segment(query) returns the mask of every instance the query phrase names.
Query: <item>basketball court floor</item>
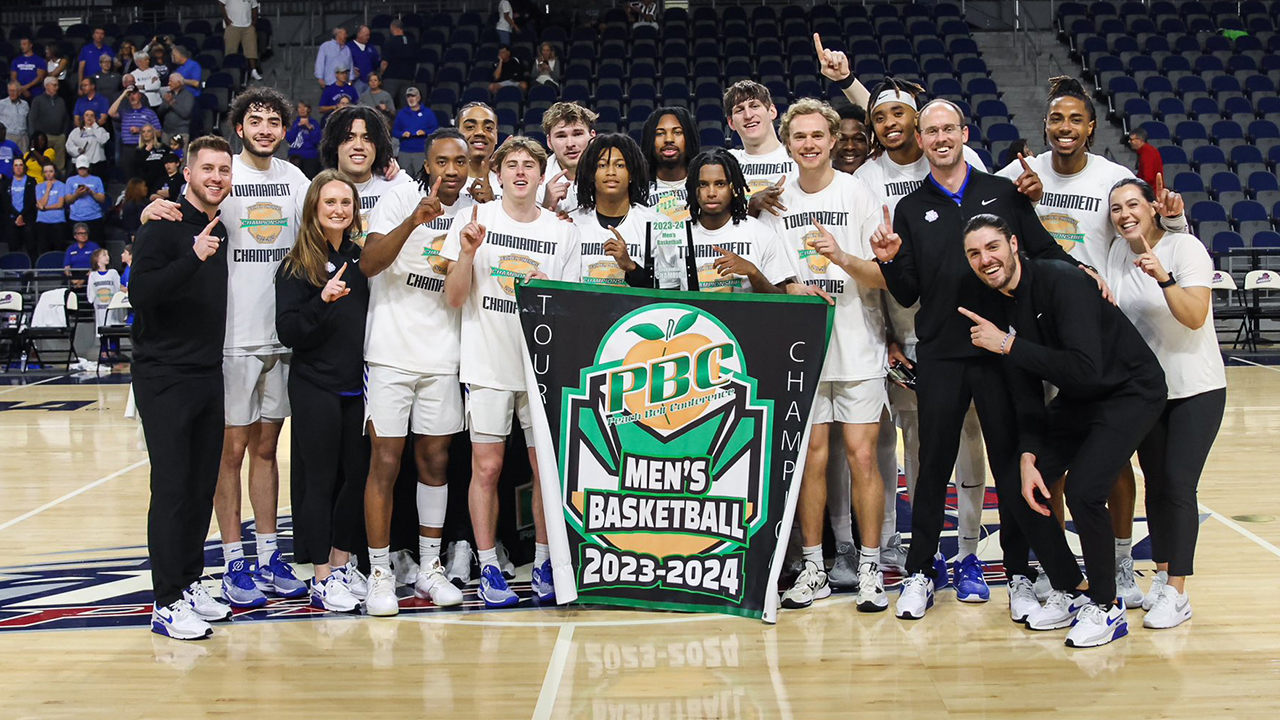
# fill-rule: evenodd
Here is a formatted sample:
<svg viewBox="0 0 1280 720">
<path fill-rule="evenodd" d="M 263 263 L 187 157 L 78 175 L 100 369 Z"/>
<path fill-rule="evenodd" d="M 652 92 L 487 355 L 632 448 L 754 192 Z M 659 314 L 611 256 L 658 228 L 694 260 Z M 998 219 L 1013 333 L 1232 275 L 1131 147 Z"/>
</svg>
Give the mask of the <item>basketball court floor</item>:
<svg viewBox="0 0 1280 720">
<path fill-rule="evenodd" d="M 583 718 L 606 720 L 769 718 L 1156 718 L 1272 718 L 1280 701 L 1280 379 L 1280 369 L 1238 363 L 1229 368 L 1228 411 L 1200 488 L 1202 520 L 1196 577 L 1188 584 L 1196 616 L 1176 630 L 1145 631 L 1140 611 L 1129 614 L 1131 636 L 1103 648 L 1076 651 L 1062 646 L 1065 631 L 1035 634 L 1009 621 L 1004 587 L 994 587 L 988 605 L 961 605 L 947 589 L 924 620 L 912 622 L 856 612 L 849 595 L 838 595 L 803 611 L 782 611 L 775 626 L 736 617 L 578 608 L 486 612 L 475 608 L 474 590 L 459 613 L 415 606 L 393 619 L 337 616 L 313 611 L 302 601 L 280 601 L 216 627 L 215 637 L 195 644 L 172 641 L 149 633 L 149 580 L 145 560 L 148 465 L 136 422 L 123 417 L 128 386 L 86 378 L 55 378 L 33 385 L 0 386 L 0 718 L 448 718 L 452 719 Z M 1144 523 L 1138 520 L 1135 553 L 1144 589 L 1152 571 Z M 982 555 L 999 561 L 997 514 L 989 507 Z M 215 534 L 206 554 L 210 586 L 221 569 Z M 282 476 L 287 478 L 287 441 L 282 441 Z"/>
</svg>

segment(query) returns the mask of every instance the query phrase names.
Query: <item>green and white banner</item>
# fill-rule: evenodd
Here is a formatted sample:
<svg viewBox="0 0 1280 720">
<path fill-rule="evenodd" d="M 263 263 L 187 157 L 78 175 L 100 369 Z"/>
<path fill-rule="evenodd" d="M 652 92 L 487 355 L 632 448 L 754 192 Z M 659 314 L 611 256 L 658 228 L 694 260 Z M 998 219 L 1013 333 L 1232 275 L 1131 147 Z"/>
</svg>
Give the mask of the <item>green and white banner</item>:
<svg viewBox="0 0 1280 720">
<path fill-rule="evenodd" d="M 796 504 L 808 438 L 809 416 L 830 332 L 831 311 L 821 300 L 780 295 L 675 292 L 534 281 L 517 292 L 526 347 L 526 374 L 532 405 L 542 495 L 558 600 L 643 608 L 719 612 L 776 621 L 778 576 Z"/>
</svg>

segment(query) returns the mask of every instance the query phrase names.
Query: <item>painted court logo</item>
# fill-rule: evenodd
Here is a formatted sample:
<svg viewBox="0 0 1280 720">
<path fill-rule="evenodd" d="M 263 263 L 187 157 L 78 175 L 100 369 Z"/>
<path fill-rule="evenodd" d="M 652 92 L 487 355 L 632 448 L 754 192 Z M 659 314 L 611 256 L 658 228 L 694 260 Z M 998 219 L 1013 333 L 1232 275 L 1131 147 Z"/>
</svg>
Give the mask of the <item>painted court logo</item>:
<svg viewBox="0 0 1280 720">
<path fill-rule="evenodd" d="M 578 585 L 581 590 L 611 587 L 663 588 L 741 601 L 744 551 L 752 535 L 766 525 L 766 483 L 773 412 L 772 402 L 759 400 L 738 341 L 717 318 L 695 307 L 677 303 L 656 303 L 631 312 L 613 325 L 598 345 L 594 365 L 581 371 L 581 385 L 564 391 L 561 434 L 562 482 L 565 515 L 587 542 L 579 546 Z"/>
<path fill-rule="evenodd" d="M 281 206 L 272 203 L 261 202 L 250 206 L 246 211 L 245 217 L 241 219 L 241 229 L 247 229 L 256 242 L 266 245 L 274 243 L 284 229 L 288 227 L 288 220 L 284 218 Z"/>
</svg>

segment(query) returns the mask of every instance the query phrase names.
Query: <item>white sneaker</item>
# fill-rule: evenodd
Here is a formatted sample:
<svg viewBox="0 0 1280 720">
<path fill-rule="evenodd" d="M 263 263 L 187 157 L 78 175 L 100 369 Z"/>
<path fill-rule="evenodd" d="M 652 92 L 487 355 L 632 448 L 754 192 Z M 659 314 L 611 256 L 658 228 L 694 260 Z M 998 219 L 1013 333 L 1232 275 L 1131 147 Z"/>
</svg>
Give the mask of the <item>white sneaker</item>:
<svg viewBox="0 0 1280 720">
<path fill-rule="evenodd" d="M 782 607 L 790 609 L 808 608 L 815 600 L 826 598 L 831 595 L 831 590 L 826 572 L 817 565 L 811 561 L 805 561 L 805 566 L 793 586 L 783 593 L 781 603 Z"/>
<path fill-rule="evenodd" d="M 1082 648 L 1096 647 L 1107 644 L 1128 634 L 1126 613 L 1123 603 L 1115 602 L 1108 611 L 1090 600 L 1079 611 L 1074 624 L 1068 633 L 1065 642 L 1067 647 Z"/>
<path fill-rule="evenodd" d="M 250 76 L 252 80 L 259 81 L 263 79 L 263 77 L 256 68 L 255 68 L 250 71 Z"/>
<path fill-rule="evenodd" d="M 197 616 L 188 600 L 180 599 L 164 607 L 153 605 L 151 629 L 153 633 L 179 640 L 192 640 L 201 639 L 212 635 L 213 629 L 209 624 Z"/>
<path fill-rule="evenodd" d="M 1010 578 L 1008 586 L 1010 613 L 1011 619 L 1018 623 L 1024 623 L 1032 612 L 1040 607 L 1035 595 L 1032 582 L 1023 575 L 1015 575 Z"/>
<path fill-rule="evenodd" d="M 398 587 L 413 584 L 420 568 L 409 550 L 399 550 L 390 555 L 390 565 Z"/>
<path fill-rule="evenodd" d="M 1151 629 L 1169 629 L 1179 625 L 1192 617 L 1192 610 L 1187 594 L 1179 592 L 1170 585 L 1166 584 L 1162 587 L 1161 593 L 1143 619 L 1143 627 Z"/>
<path fill-rule="evenodd" d="M 498 541 L 495 545 L 495 551 L 497 555 L 498 565 L 506 580 L 511 580 L 515 578 L 515 568 L 514 564 L 510 559 L 509 555 L 501 541 Z"/>
<path fill-rule="evenodd" d="M 472 578 L 471 574 L 473 555 L 469 541 L 456 541 L 448 545 L 445 558 L 446 577 L 458 588 L 464 587 L 470 583 Z"/>
<path fill-rule="evenodd" d="M 346 585 L 349 592 L 359 600 L 364 600 L 368 593 L 368 579 L 359 569 L 353 556 L 346 565 L 334 569 L 333 573 L 338 576 Z"/>
<path fill-rule="evenodd" d="M 881 612 L 887 609 L 889 603 L 884 588 L 883 575 L 876 564 L 869 562 L 864 562 L 858 566 L 857 577 L 857 609 L 862 612 Z"/>
<path fill-rule="evenodd" d="M 1117 595 L 1124 603 L 1126 608 L 1137 608 L 1144 603 L 1144 594 L 1136 583 L 1132 557 L 1117 557 L 1116 562 L 1116 581 Z"/>
<path fill-rule="evenodd" d="M 1045 571 L 1041 569 L 1038 574 L 1033 586 L 1033 588 L 1037 602 L 1042 603 L 1046 601 L 1053 591 L 1051 580 Z"/>
<path fill-rule="evenodd" d="M 232 611 L 229 606 L 219 602 L 212 597 L 202 583 L 198 580 L 183 591 L 183 599 L 189 603 L 197 617 L 207 622 L 231 620 Z"/>
<path fill-rule="evenodd" d="M 360 607 L 360 600 L 353 595 L 344 580 L 337 572 L 333 572 L 323 581 L 312 580 L 310 591 L 310 602 L 312 606 L 332 612 L 343 613 L 351 613 Z"/>
<path fill-rule="evenodd" d="M 453 606 L 463 603 L 463 593 L 449 581 L 438 558 L 431 558 L 430 563 L 422 566 L 416 578 L 414 589 L 416 597 L 424 599 L 430 599 L 432 603 L 438 606 Z"/>
<path fill-rule="evenodd" d="M 398 599 L 395 592 L 395 576 L 389 569 L 378 566 L 374 566 L 368 580 L 368 591 L 365 603 L 366 614 L 373 616 L 394 616 L 398 614 L 399 608 Z"/>
<path fill-rule="evenodd" d="M 896 605 L 896 616 L 901 619 L 921 619 L 934 602 L 934 580 L 921 573 L 915 573 L 904 580 L 901 589 L 900 595 Z"/>
<path fill-rule="evenodd" d="M 1149 590 L 1142 600 L 1142 608 L 1146 611 L 1150 611 L 1153 607 L 1155 603 L 1162 594 L 1164 589 L 1167 585 L 1168 575 L 1166 571 L 1158 571 L 1154 577 Z"/>
<path fill-rule="evenodd" d="M 1081 608 L 1091 603 L 1089 598 L 1082 593 L 1074 595 L 1063 591 L 1053 590 L 1043 605 L 1032 610 L 1026 619 L 1026 627 L 1031 630 L 1043 631 L 1060 629 L 1072 625 Z"/>
<path fill-rule="evenodd" d="M 901 573 L 905 571 L 906 551 L 903 547 L 900 533 L 896 533 L 881 545 L 879 567 L 883 569 L 890 569 Z"/>
</svg>

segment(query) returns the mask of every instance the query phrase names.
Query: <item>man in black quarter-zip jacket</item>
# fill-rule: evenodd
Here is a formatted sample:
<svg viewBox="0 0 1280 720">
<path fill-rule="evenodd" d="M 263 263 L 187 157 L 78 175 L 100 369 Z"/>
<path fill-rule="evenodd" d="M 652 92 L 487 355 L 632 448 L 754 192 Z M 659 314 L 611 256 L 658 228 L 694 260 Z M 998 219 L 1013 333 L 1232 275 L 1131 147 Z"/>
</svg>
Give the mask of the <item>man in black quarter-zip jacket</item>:
<svg viewBox="0 0 1280 720">
<path fill-rule="evenodd" d="M 961 305 L 999 323 L 1004 319 L 998 300 L 970 270 L 964 252 L 962 231 L 969 217 L 988 212 L 1006 219 L 1029 256 L 1054 258 L 1078 265 L 1045 231 L 1029 200 L 1009 181 L 974 169 L 964 161 L 962 149 L 969 136 L 961 110 L 947 100 L 934 100 L 919 112 L 917 134 L 931 171 L 920 187 L 899 201 L 891 228 L 886 208 L 884 222 L 871 240 L 889 291 L 903 307 L 920 301 L 916 330 L 919 338 L 916 387 L 920 411 L 920 466 L 913 505 L 912 536 L 897 613 L 903 619 L 920 619 L 933 602 L 935 579 L 944 581 L 933 563 L 943 525 L 946 487 L 955 461 L 963 420 L 971 400 L 976 406 L 998 495 L 1004 568 L 1013 589 L 1036 577 L 1027 560 L 1032 546 L 1043 563 L 1047 553 L 1070 551 L 1050 539 L 1062 532 L 1052 519 L 1038 515 L 1020 500 L 1016 416 L 999 361 L 970 343 L 969 322 L 956 311 Z M 1062 569 L 1062 577 L 1052 577 L 1054 586 L 1073 587 L 1075 583 L 1066 561 L 1043 564 Z M 1011 596 L 1011 617 L 1022 622 L 1034 604 L 1014 603 Z"/>
</svg>

